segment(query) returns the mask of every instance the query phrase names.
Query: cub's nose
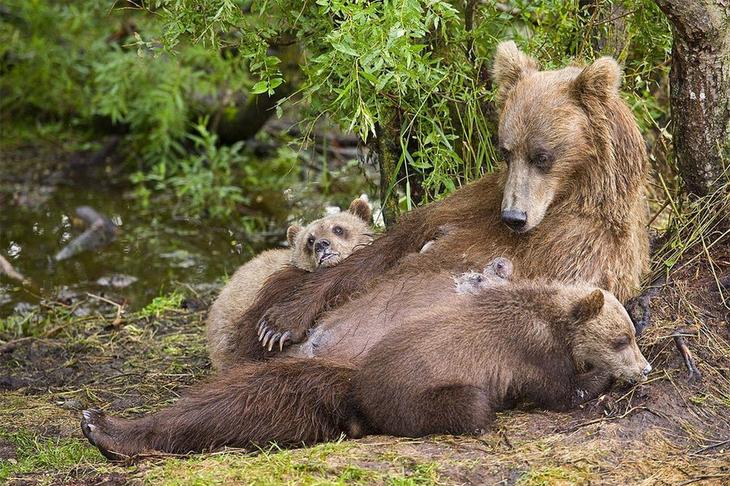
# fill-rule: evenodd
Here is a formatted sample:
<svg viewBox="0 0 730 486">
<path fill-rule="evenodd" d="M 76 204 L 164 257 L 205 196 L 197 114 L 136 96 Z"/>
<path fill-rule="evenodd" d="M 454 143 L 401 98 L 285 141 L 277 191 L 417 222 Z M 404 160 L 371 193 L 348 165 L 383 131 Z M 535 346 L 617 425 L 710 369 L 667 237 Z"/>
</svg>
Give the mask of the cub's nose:
<svg viewBox="0 0 730 486">
<path fill-rule="evenodd" d="M 314 248 L 315 252 L 319 253 L 326 250 L 330 248 L 330 242 L 326 239 L 322 239 L 315 242 Z"/>
<path fill-rule="evenodd" d="M 648 365 L 642 370 L 642 373 L 644 376 L 648 376 L 652 369 L 652 367 L 650 364 L 646 364 Z"/>
<path fill-rule="evenodd" d="M 523 229 L 526 224 L 527 220 L 527 214 L 525 211 L 513 210 L 504 210 L 501 214 L 501 219 L 506 225 L 512 229 L 517 231 Z"/>
</svg>

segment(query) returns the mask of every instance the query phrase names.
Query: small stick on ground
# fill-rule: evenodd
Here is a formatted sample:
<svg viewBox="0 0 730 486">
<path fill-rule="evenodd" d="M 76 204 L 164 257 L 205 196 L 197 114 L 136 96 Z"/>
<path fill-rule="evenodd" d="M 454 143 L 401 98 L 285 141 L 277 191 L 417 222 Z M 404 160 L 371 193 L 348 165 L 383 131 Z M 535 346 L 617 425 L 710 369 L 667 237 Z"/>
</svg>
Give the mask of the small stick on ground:
<svg viewBox="0 0 730 486">
<path fill-rule="evenodd" d="M 688 370 L 688 381 L 699 381 L 702 379 L 702 375 L 697 367 L 684 338 L 684 336 L 691 335 L 694 333 L 682 328 L 678 328 L 672 335 L 676 346 L 685 363 Z"/>
<path fill-rule="evenodd" d="M 24 286 L 30 285 L 30 280 L 20 273 L 0 254 L 0 274 L 5 274 L 10 278 L 15 280 L 19 282 Z"/>
<path fill-rule="evenodd" d="M 101 301 L 107 303 L 116 307 L 117 312 L 115 318 L 111 324 L 113 327 L 117 327 L 121 324 L 122 320 L 122 316 L 124 308 L 124 304 L 119 304 L 109 299 L 93 294 L 87 292 L 87 296 Z"/>
</svg>

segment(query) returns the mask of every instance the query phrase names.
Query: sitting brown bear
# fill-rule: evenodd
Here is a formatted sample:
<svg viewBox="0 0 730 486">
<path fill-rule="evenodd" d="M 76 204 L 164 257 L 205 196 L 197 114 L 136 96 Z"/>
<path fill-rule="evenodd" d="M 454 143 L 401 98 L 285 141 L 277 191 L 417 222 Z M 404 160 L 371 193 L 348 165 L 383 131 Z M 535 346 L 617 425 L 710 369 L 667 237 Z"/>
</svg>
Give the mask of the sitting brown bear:
<svg viewBox="0 0 730 486">
<path fill-rule="evenodd" d="M 473 285 L 469 292 L 461 293 L 433 308 L 404 315 L 391 333 L 366 353 L 359 367 L 346 360 L 280 358 L 266 363 L 251 363 L 233 367 L 165 410 L 132 420 L 110 417 L 94 409 L 83 412 L 82 431 L 109 459 L 132 455 L 145 451 L 185 452 L 209 450 L 226 446 L 249 447 L 274 441 L 280 445 L 296 445 L 334 439 L 344 432 L 356 437 L 369 431 L 412 436 L 434 433 L 471 433 L 489 426 L 495 411 L 526 401 L 545 408 L 562 410 L 594 397 L 608 388 L 614 380 L 642 381 L 651 368 L 637 347 L 632 323 L 622 305 L 609 293 L 589 286 L 536 282 L 496 283 L 492 285 Z M 423 281 L 426 288 L 435 284 Z"/>
<path fill-rule="evenodd" d="M 241 333 L 237 338 L 240 361 L 265 357 L 271 339 L 277 343 L 276 349 L 306 341 L 310 329 L 322 321 L 347 321 L 360 319 L 361 309 L 371 309 L 374 317 L 402 305 L 398 294 L 390 300 L 380 299 L 378 307 L 369 307 L 371 296 L 385 280 L 415 285 L 439 271 L 457 273 L 470 268 L 480 268 L 499 255 L 512 259 L 518 277 L 555 280 L 567 283 L 583 281 L 611 292 L 623 303 L 636 294 L 648 262 L 647 208 L 644 193 L 648 165 L 644 143 L 631 110 L 618 94 L 622 73 L 615 60 L 605 57 L 584 68 L 572 66 L 554 70 L 540 70 L 535 60 L 521 52 L 512 41 L 498 45 L 493 68 L 500 112 L 499 145 L 504 165 L 495 174 L 489 174 L 442 199 L 405 214 L 377 241 L 329 271 L 307 273 L 288 268 L 272 276 L 242 320 Z M 445 225 L 451 230 L 422 253 L 417 253 Z"/>
<path fill-rule="evenodd" d="M 355 199 L 351 203 L 347 212 L 342 212 L 313 221 L 304 228 L 298 225 L 291 225 L 287 231 L 288 249 L 278 249 L 265 251 L 240 267 L 233 275 L 211 307 L 208 315 L 206 328 L 209 354 L 213 367 L 219 371 L 229 365 L 237 353 L 235 349 L 234 328 L 251 305 L 257 293 L 271 275 L 289 265 L 310 272 L 318 268 L 334 267 L 353 252 L 371 243 L 374 237 L 370 227 L 371 211 L 366 201 L 362 199 Z"/>
</svg>

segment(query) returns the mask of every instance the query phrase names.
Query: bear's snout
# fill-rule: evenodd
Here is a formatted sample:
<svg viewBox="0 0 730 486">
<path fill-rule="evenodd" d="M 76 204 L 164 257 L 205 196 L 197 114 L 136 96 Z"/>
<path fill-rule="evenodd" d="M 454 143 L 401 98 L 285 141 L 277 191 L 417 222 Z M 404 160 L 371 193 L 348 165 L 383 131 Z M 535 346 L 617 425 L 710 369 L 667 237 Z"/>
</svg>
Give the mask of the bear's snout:
<svg viewBox="0 0 730 486">
<path fill-rule="evenodd" d="M 502 222 L 504 223 L 513 230 L 518 232 L 524 229 L 526 225 L 527 221 L 527 212 L 518 210 L 509 209 L 502 211 L 501 216 Z"/>
</svg>

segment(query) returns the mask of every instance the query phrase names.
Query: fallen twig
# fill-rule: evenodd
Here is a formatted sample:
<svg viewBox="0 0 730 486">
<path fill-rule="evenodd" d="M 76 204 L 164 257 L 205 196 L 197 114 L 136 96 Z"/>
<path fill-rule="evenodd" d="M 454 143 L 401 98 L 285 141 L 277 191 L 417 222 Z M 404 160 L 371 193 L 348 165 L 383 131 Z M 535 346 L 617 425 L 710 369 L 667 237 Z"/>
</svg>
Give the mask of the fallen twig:
<svg viewBox="0 0 730 486">
<path fill-rule="evenodd" d="M 730 474 L 714 474 L 710 475 L 704 475 L 693 478 L 678 484 L 678 486 L 684 486 L 701 481 L 704 481 L 710 479 L 717 479 L 730 478 Z"/>
<path fill-rule="evenodd" d="M 24 286 L 28 286 L 32 282 L 14 268 L 11 263 L 0 254 L 0 274 L 5 274 L 10 278 L 20 282 Z"/>
<path fill-rule="evenodd" d="M 691 453 L 693 455 L 700 455 L 711 450 L 730 444 L 730 439 L 728 439 L 705 447 Z"/>
<path fill-rule="evenodd" d="M 685 363 L 688 370 L 688 381 L 698 381 L 702 379 L 702 375 L 697 367 L 684 338 L 686 336 L 694 334 L 683 328 L 678 328 L 672 335 L 676 346 Z"/>
<path fill-rule="evenodd" d="M 119 304 L 109 299 L 93 294 L 87 292 L 86 294 L 88 297 L 96 299 L 114 306 L 116 307 L 117 311 L 115 319 L 113 320 L 111 324 L 113 327 L 117 327 L 122 321 L 122 317 L 124 306 L 124 304 Z"/>
<path fill-rule="evenodd" d="M 33 339 L 33 337 L 25 337 L 13 340 L 12 340 L 0 346 L 0 354 L 10 353 L 16 349 L 18 345 L 26 341 Z"/>
</svg>

